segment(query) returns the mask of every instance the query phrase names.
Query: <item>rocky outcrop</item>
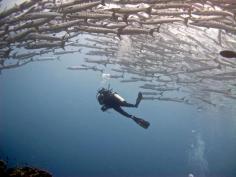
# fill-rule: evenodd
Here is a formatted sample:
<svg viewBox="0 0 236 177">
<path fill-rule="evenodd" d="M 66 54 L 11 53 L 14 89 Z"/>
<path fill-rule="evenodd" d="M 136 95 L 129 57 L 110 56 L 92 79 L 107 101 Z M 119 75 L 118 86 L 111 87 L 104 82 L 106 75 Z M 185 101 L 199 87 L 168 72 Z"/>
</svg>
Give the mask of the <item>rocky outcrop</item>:
<svg viewBox="0 0 236 177">
<path fill-rule="evenodd" d="M 52 175 L 45 171 L 40 169 L 31 167 L 27 167 L 7 168 L 7 166 L 5 162 L 1 160 L 0 161 L 0 176 L 3 177 L 52 177 Z"/>
</svg>

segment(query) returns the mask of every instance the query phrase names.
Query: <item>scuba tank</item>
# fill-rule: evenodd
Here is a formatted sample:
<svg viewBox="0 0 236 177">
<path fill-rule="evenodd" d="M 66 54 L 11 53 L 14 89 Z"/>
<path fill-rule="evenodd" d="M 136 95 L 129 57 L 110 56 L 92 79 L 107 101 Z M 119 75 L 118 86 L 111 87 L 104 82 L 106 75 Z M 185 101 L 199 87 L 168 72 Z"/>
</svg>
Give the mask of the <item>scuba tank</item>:
<svg viewBox="0 0 236 177">
<path fill-rule="evenodd" d="M 116 93 L 113 93 L 114 96 L 122 102 L 126 101 L 125 100 L 125 99 L 121 97 L 121 96 Z"/>
<path fill-rule="evenodd" d="M 99 90 L 97 94 L 97 99 L 100 105 L 103 105 L 104 104 L 104 100 L 110 95 L 110 96 L 112 95 L 118 100 L 121 102 L 123 102 L 126 100 L 123 98 L 115 92 L 114 93 L 111 89 L 107 89 L 103 88 Z"/>
</svg>

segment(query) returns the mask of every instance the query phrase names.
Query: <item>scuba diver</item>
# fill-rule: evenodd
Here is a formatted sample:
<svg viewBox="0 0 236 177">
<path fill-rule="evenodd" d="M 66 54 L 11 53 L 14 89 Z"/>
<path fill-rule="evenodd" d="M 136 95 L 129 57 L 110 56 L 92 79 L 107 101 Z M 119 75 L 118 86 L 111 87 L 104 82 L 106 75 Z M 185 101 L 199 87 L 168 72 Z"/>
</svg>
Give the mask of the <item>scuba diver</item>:
<svg viewBox="0 0 236 177">
<path fill-rule="evenodd" d="M 102 111 L 106 111 L 108 109 L 112 108 L 124 116 L 133 120 L 142 127 L 146 129 L 149 127 L 150 123 L 140 118 L 134 117 L 136 116 L 131 115 L 124 111 L 121 107 L 135 107 L 137 108 L 142 98 L 142 95 L 140 91 L 137 98 L 135 104 L 132 104 L 127 102 L 120 96 L 115 92 L 114 93 L 111 89 L 107 89 L 103 88 L 99 90 L 97 94 L 97 99 L 100 105 L 102 105 L 101 109 Z"/>
</svg>

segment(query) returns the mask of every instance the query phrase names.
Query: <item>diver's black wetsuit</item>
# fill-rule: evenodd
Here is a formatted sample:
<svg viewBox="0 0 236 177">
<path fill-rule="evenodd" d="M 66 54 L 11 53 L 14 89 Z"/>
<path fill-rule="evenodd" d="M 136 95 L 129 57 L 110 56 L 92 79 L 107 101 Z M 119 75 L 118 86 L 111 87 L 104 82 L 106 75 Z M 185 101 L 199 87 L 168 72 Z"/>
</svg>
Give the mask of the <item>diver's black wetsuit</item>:
<svg viewBox="0 0 236 177">
<path fill-rule="evenodd" d="M 101 108 L 102 111 L 106 111 L 107 109 L 112 108 L 121 114 L 129 118 L 135 117 L 131 115 L 124 111 L 121 107 L 138 107 L 139 102 L 140 104 L 141 99 L 140 97 L 142 97 L 141 93 L 139 93 L 139 97 L 137 98 L 136 104 L 132 104 L 127 102 L 124 100 L 122 100 L 117 97 L 116 98 L 116 93 L 112 92 L 108 90 L 106 90 L 102 92 L 103 96 L 101 104 L 104 105 Z"/>
<path fill-rule="evenodd" d="M 100 104 L 101 105 L 102 105 L 101 109 L 102 111 L 106 111 L 107 109 L 112 108 L 121 114 L 133 120 L 138 124 L 144 128 L 146 129 L 148 128 L 150 124 L 149 122 L 142 119 L 129 114 L 122 109 L 121 107 L 138 107 L 139 104 L 142 98 L 142 94 L 140 93 L 139 93 L 135 104 L 128 103 L 121 97 L 116 93 L 109 90 L 102 88 L 98 93 L 97 98 Z"/>
</svg>

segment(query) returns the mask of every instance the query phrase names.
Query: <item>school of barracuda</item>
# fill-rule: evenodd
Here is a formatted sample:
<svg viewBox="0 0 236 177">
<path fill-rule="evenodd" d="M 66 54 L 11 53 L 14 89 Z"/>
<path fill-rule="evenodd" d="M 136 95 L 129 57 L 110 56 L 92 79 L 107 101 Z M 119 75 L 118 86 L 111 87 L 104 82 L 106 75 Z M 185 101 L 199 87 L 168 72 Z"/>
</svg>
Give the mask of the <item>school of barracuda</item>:
<svg viewBox="0 0 236 177">
<path fill-rule="evenodd" d="M 117 79 L 126 84 L 137 82 L 144 96 L 144 100 L 171 101 L 198 106 L 199 110 L 209 107 L 221 107 L 228 106 L 233 107 L 236 99 L 236 58 L 224 58 L 219 55 L 220 51 L 225 49 L 230 50 L 236 50 L 236 2 L 232 0 L 99 0 L 95 1 L 77 0 L 29 0 L 22 3 L 6 9 L 1 8 L 0 15 L 0 71 L 19 67 L 31 62 L 53 60 L 59 60 L 60 56 L 70 53 L 84 53 L 88 57 L 84 58 L 84 63 L 77 66 L 64 66 L 71 70 L 90 70 L 97 71 L 109 79 Z"/>
</svg>

